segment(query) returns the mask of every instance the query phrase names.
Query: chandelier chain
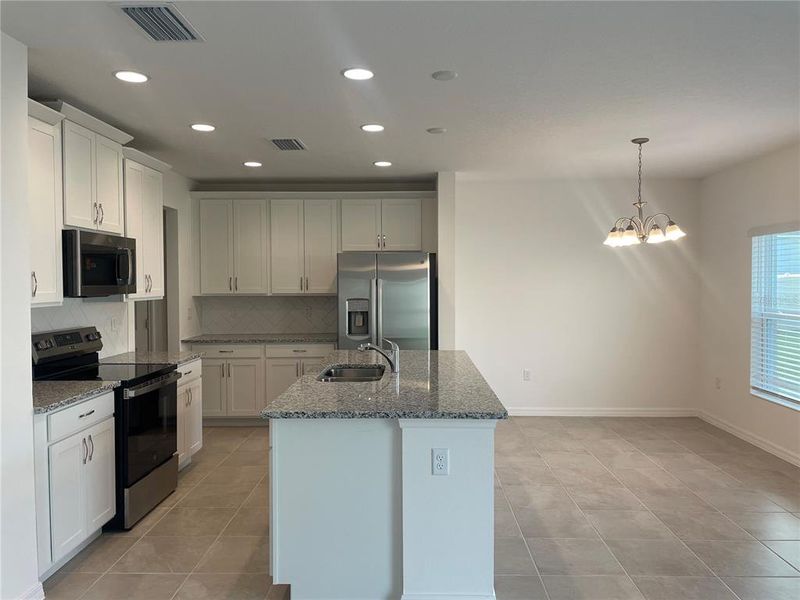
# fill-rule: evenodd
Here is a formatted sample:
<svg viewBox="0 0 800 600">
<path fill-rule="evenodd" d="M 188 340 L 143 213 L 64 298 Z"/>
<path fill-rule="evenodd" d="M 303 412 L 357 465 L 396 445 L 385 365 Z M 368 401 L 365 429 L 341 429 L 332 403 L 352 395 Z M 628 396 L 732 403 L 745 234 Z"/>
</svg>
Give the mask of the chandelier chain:
<svg viewBox="0 0 800 600">
<path fill-rule="evenodd" d="M 640 204 L 642 200 L 641 197 L 642 175 L 642 143 L 639 143 L 638 146 L 638 201 Z"/>
</svg>

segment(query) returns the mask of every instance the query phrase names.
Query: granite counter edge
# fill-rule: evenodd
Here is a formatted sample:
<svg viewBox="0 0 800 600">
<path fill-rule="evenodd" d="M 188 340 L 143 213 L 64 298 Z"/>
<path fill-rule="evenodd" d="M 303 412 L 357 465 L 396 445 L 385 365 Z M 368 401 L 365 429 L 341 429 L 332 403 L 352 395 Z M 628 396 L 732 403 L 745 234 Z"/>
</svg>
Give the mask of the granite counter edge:
<svg viewBox="0 0 800 600">
<path fill-rule="evenodd" d="M 46 414 L 54 411 L 63 408 L 88 400 L 113 390 L 121 385 L 121 382 L 115 381 L 111 382 L 106 382 L 99 387 L 86 391 L 82 393 L 63 398 L 42 406 L 34 406 L 34 414 Z"/>
</svg>

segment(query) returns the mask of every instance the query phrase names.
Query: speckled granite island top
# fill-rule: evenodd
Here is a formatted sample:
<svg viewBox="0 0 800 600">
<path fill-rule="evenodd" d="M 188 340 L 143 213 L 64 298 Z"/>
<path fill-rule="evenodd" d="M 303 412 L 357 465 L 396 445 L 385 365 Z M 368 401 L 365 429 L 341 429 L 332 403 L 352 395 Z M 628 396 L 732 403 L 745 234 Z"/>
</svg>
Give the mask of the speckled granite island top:
<svg viewBox="0 0 800 600">
<path fill-rule="evenodd" d="M 35 414 L 47 413 L 91 398 L 114 389 L 121 384 L 116 381 L 33 381 L 33 406 Z"/>
<path fill-rule="evenodd" d="M 203 352 L 189 351 L 169 352 L 163 351 L 140 351 L 136 352 L 128 352 L 101 359 L 100 362 L 104 364 L 137 364 L 170 363 L 180 365 L 187 363 L 202 357 Z"/>
<path fill-rule="evenodd" d="M 262 417 L 271 419 L 350 418 L 491 419 L 507 419 L 507 412 L 465 351 L 427 351 L 409 350 L 400 352 L 400 374 L 392 374 L 385 359 L 375 351 L 338 350 L 329 355 L 322 361 L 324 365 L 339 364 L 386 364 L 387 368 L 381 380 L 373 382 L 321 382 L 316 379 L 318 373 L 303 376 L 262 411 Z"/>
<path fill-rule="evenodd" d="M 334 333 L 280 334 L 260 333 L 262 334 L 204 334 L 182 340 L 183 343 L 200 344 L 280 344 L 303 343 L 336 343 L 338 334 Z"/>
</svg>

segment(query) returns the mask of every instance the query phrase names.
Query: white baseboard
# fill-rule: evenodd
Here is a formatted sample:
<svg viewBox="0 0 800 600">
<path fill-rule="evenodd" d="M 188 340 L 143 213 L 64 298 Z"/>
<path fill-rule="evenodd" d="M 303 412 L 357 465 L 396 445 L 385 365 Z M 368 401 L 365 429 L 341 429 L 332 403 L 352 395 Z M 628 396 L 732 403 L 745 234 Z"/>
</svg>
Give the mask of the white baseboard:
<svg viewBox="0 0 800 600">
<path fill-rule="evenodd" d="M 19 600 L 44 600 L 45 596 L 42 584 L 38 582 L 22 595 L 19 598 Z"/>
<path fill-rule="evenodd" d="M 680 407 L 664 408 L 653 408 L 643 407 L 639 408 L 621 407 L 603 407 L 548 408 L 540 407 L 506 407 L 510 416 L 560 416 L 569 417 L 573 416 L 618 417 L 676 417 L 697 416 L 697 411 L 693 409 Z"/>
<path fill-rule="evenodd" d="M 698 411 L 697 416 L 708 423 L 726 431 L 731 434 L 764 450 L 788 462 L 800 467 L 800 454 L 794 452 L 772 442 L 766 439 L 751 433 L 724 420 L 703 411 Z"/>
<path fill-rule="evenodd" d="M 401 595 L 401 600 L 496 600 L 496 595 L 493 593 L 489 595 L 483 594 L 476 595 L 462 594 L 427 594 L 423 593 L 419 594 L 413 593 L 411 594 L 405 593 Z"/>
</svg>

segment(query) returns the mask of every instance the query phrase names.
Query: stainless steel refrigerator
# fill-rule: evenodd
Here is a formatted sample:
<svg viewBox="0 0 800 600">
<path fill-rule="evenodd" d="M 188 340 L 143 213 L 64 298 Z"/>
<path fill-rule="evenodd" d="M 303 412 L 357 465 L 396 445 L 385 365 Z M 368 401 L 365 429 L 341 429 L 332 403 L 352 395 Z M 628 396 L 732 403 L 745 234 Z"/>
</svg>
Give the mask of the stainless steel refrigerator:
<svg viewBox="0 0 800 600">
<path fill-rule="evenodd" d="M 435 254 L 418 252 L 347 252 L 338 254 L 338 348 L 343 349 L 357 348 L 359 344 L 369 342 L 378 345 L 385 337 L 396 342 L 401 349 L 437 349 L 436 293 L 437 287 Z"/>
</svg>

